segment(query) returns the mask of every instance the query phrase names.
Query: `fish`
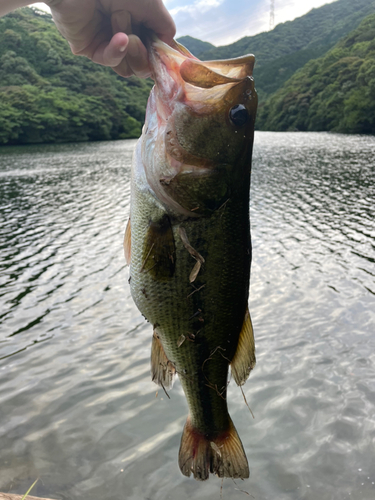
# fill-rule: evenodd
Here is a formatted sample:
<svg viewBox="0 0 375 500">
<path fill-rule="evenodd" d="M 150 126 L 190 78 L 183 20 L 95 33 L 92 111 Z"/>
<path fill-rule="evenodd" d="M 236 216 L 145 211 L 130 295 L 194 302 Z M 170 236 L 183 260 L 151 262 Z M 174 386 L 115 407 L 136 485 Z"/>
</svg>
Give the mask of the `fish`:
<svg viewBox="0 0 375 500">
<path fill-rule="evenodd" d="M 181 473 L 199 480 L 207 480 L 211 472 L 219 477 L 249 478 L 249 466 L 243 446 L 228 411 L 227 392 L 229 372 L 238 385 L 243 386 L 256 362 L 254 336 L 248 307 L 250 268 L 252 256 L 249 213 L 249 200 L 251 165 L 257 98 L 253 77 L 254 55 L 248 55 L 234 59 L 202 62 L 176 41 L 168 45 L 152 35 L 147 43 L 154 86 L 150 93 L 142 135 L 136 145 L 132 162 L 130 218 L 125 231 L 124 246 L 126 260 L 130 267 L 129 280 L 133 300 L 142 314 L 153 327 L 151 354 L 151 379 L 166 391 L 171 389 L 177 374 L 188 402 L 189 412 L 182 434 L 178 461 Z"/>
</svg>

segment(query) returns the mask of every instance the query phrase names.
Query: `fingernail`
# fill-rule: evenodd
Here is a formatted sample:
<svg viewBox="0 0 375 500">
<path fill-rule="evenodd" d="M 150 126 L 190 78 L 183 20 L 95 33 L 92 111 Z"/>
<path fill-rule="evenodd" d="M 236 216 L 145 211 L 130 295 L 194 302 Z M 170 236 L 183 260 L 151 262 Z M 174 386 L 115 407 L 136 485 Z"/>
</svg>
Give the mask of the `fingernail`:
<svg viewBox="0 0 375 500">
<path fill-rule="evenodd" d="M 126 40 L 122 40 L 119 46 L 119 50 L 120 52 L 124 52 L 129 46 L 129 39 L 124 39 Z"/>
</svg>

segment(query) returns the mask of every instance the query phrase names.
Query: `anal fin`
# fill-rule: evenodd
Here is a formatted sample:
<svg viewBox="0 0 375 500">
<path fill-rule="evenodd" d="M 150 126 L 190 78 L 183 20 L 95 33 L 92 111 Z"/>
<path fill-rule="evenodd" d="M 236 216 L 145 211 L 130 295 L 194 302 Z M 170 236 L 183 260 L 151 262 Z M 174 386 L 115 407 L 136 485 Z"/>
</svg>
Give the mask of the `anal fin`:
<svg viewBox="0 0 375 500">
<path fill-rule="evenodd" d="M 245 383 L 256 363 L 255 350 L 255 343 L 252 324 L 249 310 L 247 309 L 239 339 L 236 352 L 231 362 L 231 372 L 236 383 L 240 386 Z"/>
<path fill-rule="evenodd" d="M 130 217 L 129 219 L 126 228 L 125 232 L 123 245 L 124 249 L 125 258 L 127 265 L 130 265 L 131 257 L 131 228 Z"/>
<path fill-rule="evenodd" d="M 171 389 L 173 385 L 174 379 L 176 372 L 174 365 L 168 359 L 165 353 L 161 342 L 156 330 L 154 330 L 152 342 L 151 355 L 151 370 L 152 380 L 158 385 L 166 389 Z"/>
<path fill-rule="evenodd" d="M 181 472 L 186 476 L 190 476 L 192 472 L 196 480 L 207 480 L 210 472 L 220 477 L 227 477 L 244 479 L 249 477 L 249 469 L 247 459 L 240 439 L 232 421 L 229 416 L 229 426 L 227 430 L 216 436 L 208 436 L 195 429 L 191 423 L 189 416 L 184 428 L 179 453 L 179 465 Z"/>
</svg>

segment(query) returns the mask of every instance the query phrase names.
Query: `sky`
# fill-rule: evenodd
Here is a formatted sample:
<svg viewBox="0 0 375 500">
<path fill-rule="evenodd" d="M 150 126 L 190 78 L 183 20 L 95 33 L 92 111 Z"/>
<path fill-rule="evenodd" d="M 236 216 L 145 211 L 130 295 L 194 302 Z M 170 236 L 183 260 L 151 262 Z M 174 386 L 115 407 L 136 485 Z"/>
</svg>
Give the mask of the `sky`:
<svg viewBox="0 0 375 500">
<path fill-rule="evenodd" d="M 251 36 L 261 32 L 269 30 L 271 0 L 163 0 L 166 6 L 170 12 L 177 26 L 177 37 L 189 35 L 214 44 L 218 46 L 229 44 L 245 36 Z M 312 9 L 336 0 L 274 0 L 274 9 L 275 25 L 302 16 Z M 35 3 L 37 7 L 48 10 L 44 3 Z"/>
</svg>

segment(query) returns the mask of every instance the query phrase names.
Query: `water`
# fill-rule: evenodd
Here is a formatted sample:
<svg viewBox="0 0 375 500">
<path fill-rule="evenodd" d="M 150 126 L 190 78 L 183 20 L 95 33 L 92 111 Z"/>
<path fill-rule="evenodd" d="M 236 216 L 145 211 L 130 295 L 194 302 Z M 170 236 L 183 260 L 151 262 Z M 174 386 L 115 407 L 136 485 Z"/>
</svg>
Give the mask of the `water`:
<svg viewBox="0 0 375 500">
<path fill-rule="evenodd" d="M 128 272 L 123 259 L 122 241 L 129 208 L 130 160 L 135 141 L 0 149 L 0 319 L 0 491 L 22 493 L 39 477 L 34 495 L 70 500 L 136 500 L 239 499 L 247 496 L 242 489 L 258 500 L 273 499 L 365 500 L 375 498 L 375 337 L 374 194 L 375 138 L 313 133 L 256 133 L 251 198 L 251 218 L 254 254 L 252 272 L 250 307 L 255 328 L 258 364 L 243 390 L 256 419 L 252 419 L 239 389 L 231 382 L 228 395 L 230 411 L 248 455 L 252 478 L 242 481 L 225 480 L 220 493 L 221 481 L 214 477 L 202 484 L 181 475 L 177 463 L 180 437 L 188 409 L 179 383 L 174 385 L 170 400 L 150 381 L 149 364 L 151 329 L 134 306 L 127 282 Z"/>
</svg>

